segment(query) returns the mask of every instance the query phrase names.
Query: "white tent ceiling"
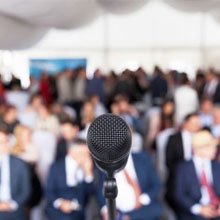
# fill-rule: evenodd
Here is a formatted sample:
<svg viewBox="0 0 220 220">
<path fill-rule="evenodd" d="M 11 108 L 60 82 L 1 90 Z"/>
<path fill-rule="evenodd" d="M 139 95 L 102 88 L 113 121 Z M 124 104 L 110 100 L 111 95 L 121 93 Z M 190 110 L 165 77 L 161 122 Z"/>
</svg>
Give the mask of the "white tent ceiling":
<svg viewBox="0 0 220 220">
<path fill-rule="evenodd" d="M 89 24 L 100 16 L 103 12 L 107 12 L 118 15 L 128 14 L 140 9 L 149 2 L 155 0 L 61 0 L 0 0 L 0 22 L 1 26 L 0 39 L 0 49 L 16 49 L 27 48 L 35 44 L 50 28 L 71 29 L 77 28 Z M 208 12 L 213 13 L 214 18 L 218 21 L 220 21 L 220 0 L 161 0 L 172 7 L 179 10 L 190 13 L 195 12 Z"/>
</svg>

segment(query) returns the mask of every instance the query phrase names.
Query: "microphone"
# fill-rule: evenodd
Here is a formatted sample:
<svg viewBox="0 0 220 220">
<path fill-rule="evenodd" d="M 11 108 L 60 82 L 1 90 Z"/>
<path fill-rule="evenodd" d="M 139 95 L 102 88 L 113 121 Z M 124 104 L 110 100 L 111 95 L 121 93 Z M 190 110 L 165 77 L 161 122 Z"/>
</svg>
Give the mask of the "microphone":
<svg viewBox="0 0 220 220">
<path fill-rule="evenodd" d="M 91 124 L 88 130 L 87 137 L 87 143 L 92 156 L 98 168 L 110 176 L 112 176 L 117 172 L 118 172 L 124 168 L 127 162 L 130 151 L 131 145 L 131 132 L 128 126 L 124 120 L 120 117 L 112 114 L 103 114 L 94 120 Z"/>
<path fill-rule="evenodd" d="M 104 184 L 103 189 L 105 198 L 106 198 L 108 210 L 108 220 L 115 220 L 115 199 L 118 193 L 116 179 L 115 181 L 114 175 L 125 167 L 128 159 L 131 147 L 131 132 L 129 127 L 126 123 L 121 117 L 111 114 L 103 114 L 94 120 L 91 124 L 88 130 L 87 137 L 87 142 L 90 152 L 95 163 L 99 169 L 107 175 Z"/>
</svg>

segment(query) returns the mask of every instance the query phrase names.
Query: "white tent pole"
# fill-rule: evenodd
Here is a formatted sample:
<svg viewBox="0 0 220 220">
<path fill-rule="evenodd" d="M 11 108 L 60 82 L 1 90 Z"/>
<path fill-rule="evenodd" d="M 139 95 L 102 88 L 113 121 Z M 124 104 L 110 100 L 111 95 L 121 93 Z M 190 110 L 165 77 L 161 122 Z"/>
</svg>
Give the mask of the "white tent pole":
<svg viewBox="0 0 220 220">
<path fill-rule="evenodd" d="M 103 23 L 103 27 L 104 25 L 103 30 L 103 60 L 104 68 L 105 70 L 109 70 L 109 57 L 110 47 L 109 43 L 111 42 L 109 42 L 110 38 L 109 40 L 110 35 L 109 18 L 107 13 L 103 12 L 103 17 L 102 15 Z"/>
<path fill-rule="evenodd" d="M 206 20 L 207 16 L 207 13 L 206 12 L 202 12 L 201 16 L 200 29 L 200 45 L 201 61 L 201 65 L 199 65 L 205 69 L 206 67 L 207 69 L 207 57 L 206 38 L 207 24 Z"/>
</svg>

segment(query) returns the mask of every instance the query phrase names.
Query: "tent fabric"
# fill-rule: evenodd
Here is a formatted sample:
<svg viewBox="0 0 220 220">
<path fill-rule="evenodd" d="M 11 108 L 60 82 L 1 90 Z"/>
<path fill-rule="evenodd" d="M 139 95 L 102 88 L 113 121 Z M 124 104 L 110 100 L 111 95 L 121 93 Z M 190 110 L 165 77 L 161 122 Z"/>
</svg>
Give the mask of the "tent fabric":
<svg viewBox="0 0 220 220">
<path fill-rule="evenodd" d="M 218 0 L 182 0 L 163 0 L 165 3 L 174 8 L 181 11 L 189 13 L 200 12 L 206 12 L 214 9 L 217 7 L 219 7 L 220 9 L 220 1 Z"/>
<path fill-rule="evenodd" d="M 0 14 L 0 25 L 1 29 L 0 34 L 0 48 L 4 50 L 21 49 L 29 48 L 35 44 L 46 34 L 48 30 L 47 28 L 37 27 L 11 18 Z"/>
<path fill-rule="evenodd" d="M 0 49 L 24 49 L 32 46 L 38 42 L 47 32 L 50 28 L 67 29 L 75 29 L 87 25 L 97 19 L 101 15 L 106 12 L 118 15 L 125 15 L 136 11 L 152 0 L 61 0 L 4 0 L 0 0 L 0 21 L 1 25 L 0 40 Z M 220 0 L 160 0 L 174 8 L 188 13 L 199 12 L 209 12 L 212 14 L 216 21 L 220 22 Z"/>
<path fill-rule="evenodd" d="M 142 8 L 149 0 L 113 0 L 97 0 L 97 1 L 107 12 L 118 15 L 122 15 L 126 14 L 131 13 Z"/>
</svg>

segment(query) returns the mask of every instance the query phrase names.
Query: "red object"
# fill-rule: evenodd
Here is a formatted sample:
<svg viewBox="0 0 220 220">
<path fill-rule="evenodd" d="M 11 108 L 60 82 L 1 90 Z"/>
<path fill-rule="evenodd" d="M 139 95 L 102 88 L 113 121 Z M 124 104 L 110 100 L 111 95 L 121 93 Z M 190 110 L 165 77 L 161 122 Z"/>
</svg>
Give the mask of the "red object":
<svg viewBox="0 0 220 220">
<path fill-rule="evenodd" d="M 40 92 L 42 95 L 46 104 L 51 104 L 52 102 L 52 96 L 50 90 L 50 85 L 48 80 L 46 79 L 41 79 L 40 84 Z"/>
<path fill-rule="evenodd" d="M 208 181 L 206 177 L 206 175 L 204 171 L 204 169 L 202 169 L 202 172 L 200 178 L 200 182 L 201 186 L 205 187 L 206 188 L 209 195 L 210 200 L 210 204 L 215 206 L 219 206 L 220 205 L 220 201 L 218 197 L 216 195 L 214 191 L 213 187 Z"/>
</svg>

